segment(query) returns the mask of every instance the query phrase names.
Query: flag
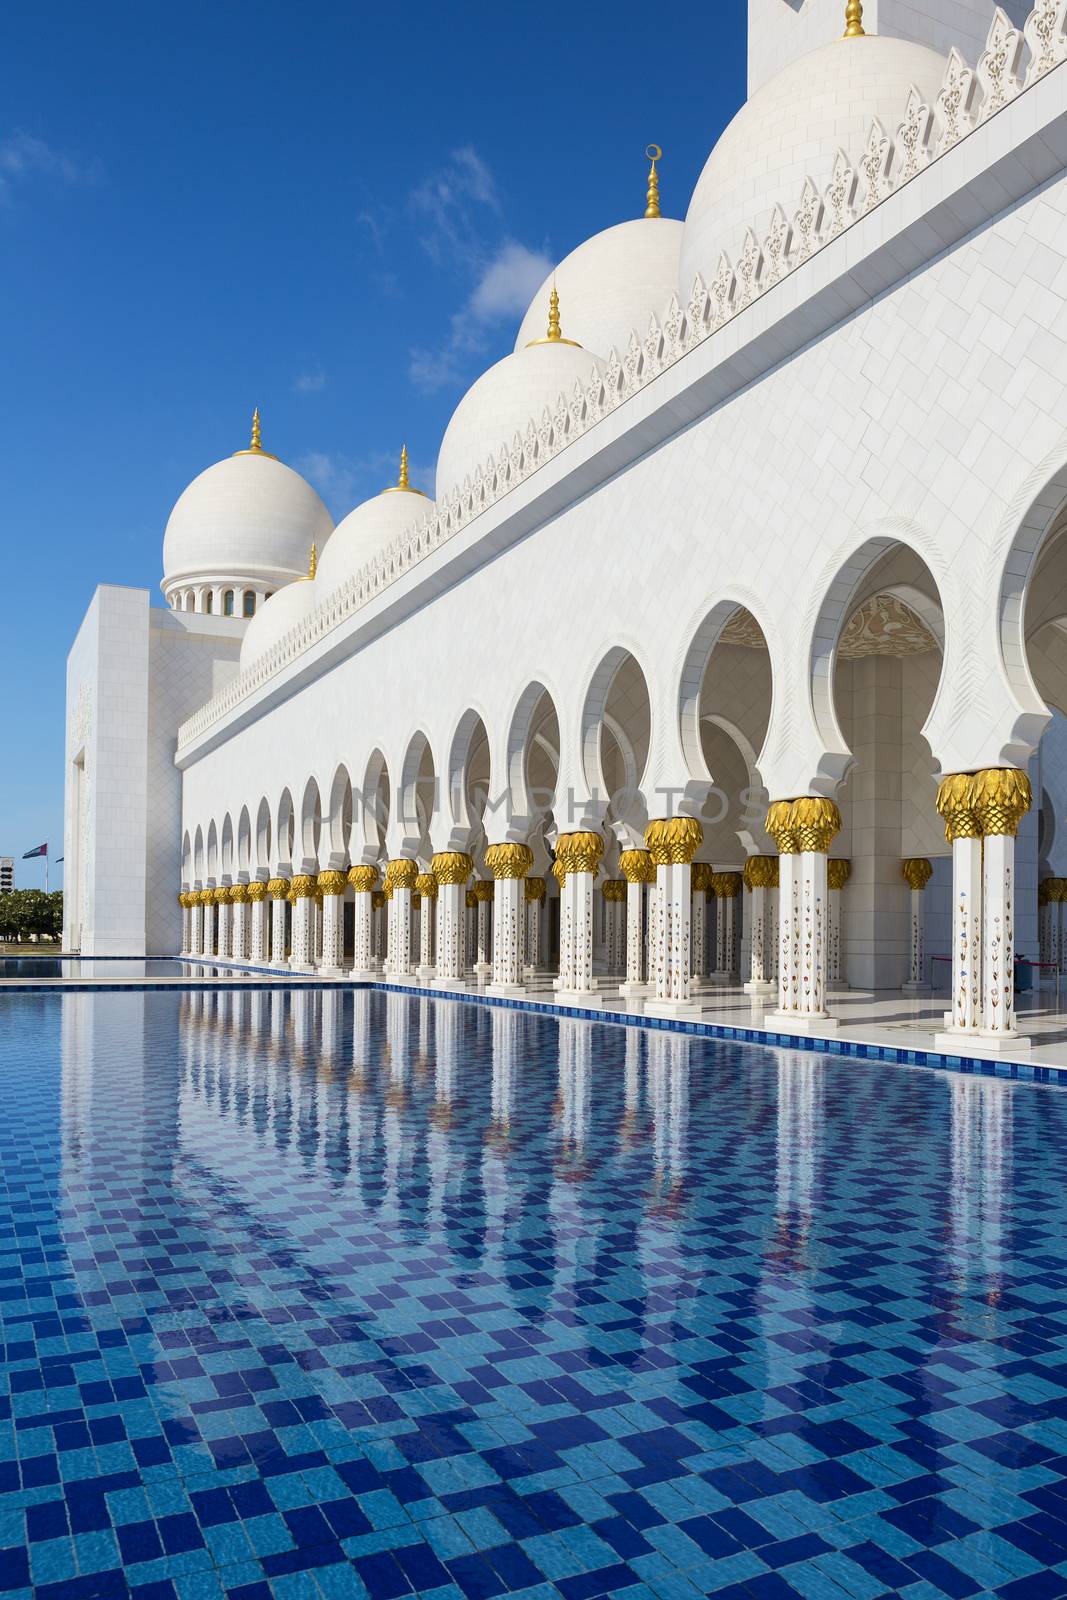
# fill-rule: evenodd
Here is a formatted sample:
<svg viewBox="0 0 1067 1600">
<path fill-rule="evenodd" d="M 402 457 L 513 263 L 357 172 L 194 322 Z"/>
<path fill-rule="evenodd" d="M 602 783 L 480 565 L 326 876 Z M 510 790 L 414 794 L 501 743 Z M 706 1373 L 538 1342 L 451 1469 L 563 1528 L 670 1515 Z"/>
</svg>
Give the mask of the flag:
<svg viewBox="0 0 1067 1600">
<path fill-rule="evenodd" d="M 24 860 L 42 856 L 47 857 L 48 853 L 48 845 L 45 843 L 25 853 L 22 858 Z"/>
</svg>

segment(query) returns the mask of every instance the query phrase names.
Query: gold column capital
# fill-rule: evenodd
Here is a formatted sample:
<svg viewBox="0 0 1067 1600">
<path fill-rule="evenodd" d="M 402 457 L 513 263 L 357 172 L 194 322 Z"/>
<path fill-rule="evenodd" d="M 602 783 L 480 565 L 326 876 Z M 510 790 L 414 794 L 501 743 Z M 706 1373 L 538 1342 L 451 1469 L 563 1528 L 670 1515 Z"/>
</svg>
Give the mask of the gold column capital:
<svg viewBox="0 0 1067 1600">
<path fill-rule="evenodd" d="M 938 814 L 944 819 L 946 840 L 951 843 L 958 839 L 981 837 L 981 828 L 975 807 L 974 784 L 973 775 L 968 773 L 947 774 L 939 783 L 935 804 Z"/>
<path fill-rule="evenodd" d="M 933 870 L 932 863 L 926 858 L 907 858 L 902 860 L 901 867 L 902 876 L 908 883 L 912 890 L 922 891 L 931 878 Z"/>
<path fill-rule="evenodd" d="M 438 882 L 432 871 L 418 874 L 415 884 L 415 892 L 421 897 L 436 899 L 438 892 Z"/>
<path fill-rule="evenodd" d="M 558 836 L 556 847 L 556 866 L 561 864 L 564 875 L 575 873 L 590 873 L 595 877 L 599 870 L 599 864 L 604 848 L 604 842 L 600 833 L 590 830 L 581 830 Z"/>
<path fill-rule="evenodd" d="M 639 848 L 623 851 L 620 856 L 620 868 L 627 883 L 651 883 L 655 881 L 656 873 L 651 854 L 648 850 Z"/>
<path fill-rule="evenodd" d="M 525 901 L 529 902 L 540 901 L 544 899 L 546 894 L 546 882 L 543 877 L 527 876 L 524 882 Z"/>
<path fill-rule="evenodd" d="M 266 900 L 268 893 L 268 884 L 262 880 L 251 880 L 247 886 L 247 898 L 250 903 L 258 903 Z"/>
<path fill-rule="evenodd" d="M 233 905 L 247 903 L 249 899 L 249 885 L 246 883 L 239 883 L 231 886 L 230 891 L 230 900 Z"/>
<path fill-rule="evenodd" d="M 799 851 L 825 853 L 841 827 L 841 817 L 836 802 L 821 796 L 805 796 L 792 801 L 791 820 Z"/>
<path fill-rule="evenodd" d="M 418 865 L 416 861 L 409 858 L 396 858 L 388 862 L 385 880 L 385 888 L 387 892 L 394 888 L 413 889 L 418 873 Z"/>
<path fill-rule="evenodd" d="M 272 900 L 287 900 L 289 893 L 289 880 L 283 877 L 270 878 L 267 884 L 267 892 Z"/>
<path fill-rule="evenodd" d="M 290 882 L 290 894 L 294 900 L 314 897 L 317 885 L 317 881 L 315 876 L 304 874 L 296 874 Z"/>
<path fill-rule="evenodd" d="M 1028 776 L 1023 770 L 1012 768 L 994 768 L 978 770 L 973 779 L 973 803 L 983 836 L 1005 835 L 1015 837 L 1020 820 L 1030 809 L 1032 802 L 1031 784 Z"/>
<path fill-rule="evenodd" d="M 488 846 L 485 855 L 485 866 L 497 880 L 512 880 L 524 878 L 533 863 L 533 854 L 529 846 L 523 843 L 505 842 Z"/>
<path fill-rule="evenodd" d="M 466 852 L 436 852 L 432 858 L 431 867 L 438 884 L 443 885 L 466 884 L 473 869 L 472 858 Z"/>
<path fill-rule="evenodd" d="M 356 893 L 367 893 L 373 891 L 379 875 L 377 867 L 373 865 L 359 864 L 349 868 L 347 875 L 347 881 Z"/>
<path fill-rule="evenodd" d="M 610 903 L 625 901 L 627 888 L 626 879 L 605 879 L 602 885 L 602 892 L 604 900 Z"/>
<path fill-rule="evenodd" d="M 778 857 L 763 855 L 754 855 L 747 858 L 742 873 L 743 882 L 748 889 L 777 887 L 778 879 Z"/>
<path fill-rule="evenodd" d="M 474 890 L 468 888 L 465 893 L 465 905 L 467 909 L 475 909 L 478 903 L 478 898 Z"/>
<path fill-rule="evenodd" d="M 693 862 L 691 881 L 692 892 L 706 894 L 712 890 L 713 869 L 709 862 Z"/>
<path fill-rule="evenodd" d="M 384 890 L 380 889 L 376 889 L 372 891 L 372 908 L 377 910 L 382 908 L 386 902 L 386 894 Z"/>
<path fill-rule="evenodd" d="M 473 892 L 477 903 L 491 902 L 494 897 L 495 888 L 493 880 L 480 879 L 473 884 Z"/>
<path fill-rule="evenodd" d="M 727 899 L 734 898 L 740 894 L 743 886 L 743 875 L 735 871 L 713 872 L 711 881 L 716 897 Z"/>
<path fill-rule="evenodd" d="M 775 840 L 780 855 L 794 854 L 799 852 L 792 812 L 792 802 L 787 800 L 778 800 L 770 804 L 764 826 L 766 833 Z"/>
<path fill-rule="evenodd" d="M 690 864 L 703 841 L 702 826 L 696 818 L 680 816 L 653 820 L 648 823 L 645 833 L 645 842 L 655 866 Z"/>
<path fill-rule="evenodd" d="M 318 890 L 325 896 L 334 897 L 342 895 L 345 890 L 347 882 L 346 874 L 338 870 L 329 869 L 319 873 L 317 883 Z"/>
<path fill-rule="evenodd" d="M 842 890 L 851 876 L 851 860 L 847 858 L 828 858 L 827 867 L 828 888 L 832 890 Z"/>
</svg>

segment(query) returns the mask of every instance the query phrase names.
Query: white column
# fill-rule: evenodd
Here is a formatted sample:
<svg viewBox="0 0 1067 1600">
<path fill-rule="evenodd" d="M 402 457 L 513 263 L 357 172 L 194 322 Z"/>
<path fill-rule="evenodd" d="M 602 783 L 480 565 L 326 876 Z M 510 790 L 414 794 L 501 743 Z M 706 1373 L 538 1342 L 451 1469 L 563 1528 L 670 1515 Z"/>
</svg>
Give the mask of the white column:
<svg viewBox="0 0 1067 1600">
<path fill-rule="evenodd" d="M 436 908 L 437 883 L 431 872 L 419 876 L 416 885 L 420 898 L 419 937 L 419 964 L 416 975 L 425 983 L 430 981 L 434 974 L 433 940 Z"/>
<path fill-rule="evenodd" d="M 292 878 L 292 889 L 295 895 L 292 923 L 292 952 L 289 960 L 290 970 L 307 973 L 313 971 L 313 921 L 315 877 L 302 874 Z"/>
<path fill-rule="evenodd" d="M 463 922 L 466 915 L 466 886 L 472 867 L 470 856 L 460 852 L 440 852 L 433 856 L 433 872 L 438 885 L 435 976 L 433 982 L 435 987 L 455 988 L 463 982 Z"/>
<path fill-rule="evenodd" d="M 204 909 L 198 897 L 196 901 L 191 907 L 192 917 L 190 935 L 190 954 L 195 958 L 203 954 L 203 941 Z M 199 897 L 200 891 L 195 891 Z"/>
<path fill-rule="evenodd" d="M 181 936 L 179 956 L 186 957 L 190 954 L 191 940 L 191 913 L 187 898 L 187 891 L 181 890 L 179 897 L 179 901 L 181 908 Z"/>
<path fill-rule="evenodd" d="M 393 886 L 390 904 L 390 943 L 387 955 L 387 971 L 390 976 L 404 978 L 412 975 L 411 946 L 411 906 L 413 885 L 418 874 L 416 861 L 404 858 L 389 862 L 388 874 Z"/>
<path fill-rule="evenodd" d="M 217 908 L 213 898 L 203 906 L 203 954 L 209 961 L 214 959 L 216 953 L 215 940 L 215 921 Z"/>
<path fill-rule="evenodd" d="M 384 890 L 375 890 L 372 894 L 372 963 L 374 970 L 381 971 L 384 961 L 385 937 L 389 910 L 389 900 Z"/>
<path fill-rule="evenodd" d="M 232 951 L 231 935 L 232 925 L 232 905 L 227 897 L 218 904 L 216 912 L 216 924 L 217 953 L 220 960 L 230 958 Z M 228 897 L 230 887 L 226 886 L 226 893 Z"/>
<path fill-rule="evenodd" d="M 492 883 L 487 880 L 479 880 L 473 888 L 477 900 L 476 921 L 476 951 L 473 971 L 478 981 L 484 982 L 492 974 L 491 907 L 494 890 Z"/>
<path fill-rule="evenodd" d="M 976 1035 L 982 1023 L 981 981 L 982 965 L 982 839 L 974 805 L 973 776 L 969 774 L 954 774 L 943 779 L 938 789 L 937 810 L 945 820 L 947 837 L 952 845 L 953 892 L 952 917 L 952 975 L 951 1008 L 943 1017 L 948 1036 L 963 1034 Z"/>
<path fill-rule="evenodd" d="M 268 884 L 268 891 L 271 896 L 270 925 L 270 945 L 268 956 L 270 965 L 278 967 L 287 965 L 286 948 L 286 915 L 288 900 L 289 881 L 283 878 L 273 878 Z"/>
<path fill-rule="evenodd" d="M 1053 913 L 1055 908 L 1051 892 L 1052 879 L 1046 878 L 1039 883 L 1038 896 L 1039 959 L 1043 963 L 1049 963 L 1051 958 Z"/>
<path fill-rule="evenodd" d="M 702 1008 L 691 1000 L 691 967 L 692 859 L 703 840 L 701 825 L 693 818 L 676 817 L 652 821 L 646 830 L 646 840 L 656 871 L 657 924 L 654 997 L 645 1003 L 645 1012 L 662 1015 L 697 1014 Z"/>
<path fill-rule="evenodd" d="M 1067 879 L 1061 878 L 1057 880 L 1057 895 L 1054 907 L 1054 915 L 1058 955 L 1057 969 L 1060 974 L 1067 972 L 1067 940 L 1065 940 L 1064 913 L 1064 900 L 1067 893 Z"/>
<path fill-rule="evenodd" d="M 716 947 L 714 977 L 724 982 L 728 974 L 727 962 L 728 958 L 727 899 L 716 886 L 715 891 L 715 939 Z M 721 874 L 714 874 L 716 880 L 720 879 Z"/>
<path fill-rule="evenodd" d="M 533 976 L 541 969 L 541 908 L 546 892 L 545 879 L 538 877 L 527 877 L 524 881 L 526 924 L 524 976 Z"/>
<path fill-rule="evenodd" d="M 825 1008 L 828 938 L 828 849 L 840 827 L 840 815 L 836 803 L 823 797 L 805 796 L 791 802 L 776 802 L 771 805 L 765 827 L 779 845 L 780 908 L 779 915 L 780 972 L 779 977 L 779 1008 L 767 1018 L 787 1022 L 792 1031 L 821 1033 L 836 1028 L 838 1019 L 830 1017 Z"/>
<path fill-rule="evenodd" d="M 1050 921 L 1050 963 L 1058 972 L 1061 961 L 1062 923 L 1062 896 L 1060 890 L 1060 880 L 1055 880 L 1054 898 L 1051 904 L 1052 915 Z"/>
<path fill-rule="evenodd" d="M 593 890 L 594 878 L 603 850 L 603 841 L 599 833 L 588 829 L 558 836 L 556 847 L 556 863 L 565 875 L 561 884 L 561 931 L 560 972 L 554 986 L 562 997 L 572 1000 L 579 997 L 584 1005 L 599 1004 L 596 981 L 593 977 Z"/>
<path fill-rule="evenodd" d="M 1015 841 L 1018 824 L 1031 805 L 1031 790 L 1027 774 L 1015 768 L 980 770 L 973 779 L 973 808 L 983 836 L 982 982 L 982 1048 L 1018 1052 L 1029 1048 L 1030 1039 L 1018 1033 L 1014 1005 L 1015 929 Z"/>
<path fill-rule="evenodd" d="M 644 950 L 644 911 L 645 879 L 636 877 L 627 882 L 626 920 L 626 976 L 619 992 L 625 996 L 634 996 L 646 993 Z M 640 852 L 648 861 L 649 868 L 651 863 L 645 852 Z"/>
<path fill-rule="evenodd" d="M 932 874 L 932 864 L 925 858 L 907 858 L 902 863 L 902 875 L 910 885 L 909 926 L 909 976 L 903 986 L 903 992 L 914 994 L 929 992 L 930 985 L 925 979 L 925 911 L 924 890 Z"/>
<path fill-rule="evenodd" d="M 249 958 L 253 966 L 264 966 L 267 960 L 268 916 L 267 886 L 263 881 L 253 881 L 249 886 L 250 899 L 249 906 L 250 935 Z"/>
<path fill-rule="evenodd" d="M 327 871 L 319 875 L 319 884 L 323 891 L 322 910 L 322 945 L 319 970 L 323 975 L 338 977 L 342 975 L 344 922 L 343 915 L 343 895 L 347 880 L 345 874 L 339 871 Z"/>
<path fill-rule="evenodd" d="M 705 885 L 705 873 L 696 873 L 694 868 L 694 876 L 697 880 L 693 888 L 691 918 L 691 970 L 693 977 L 700 979 L 706 976 L 706 946 L 707 942 L 706 925 L 707 891 Z"/>
<path fill-rule="evenodd" d="M 347 877 L 353 890 L 354 904 L 353 933 L 354 939 L 352 976 L 365 979 L 372 975 L 374 969 L 372 920 L 373 916 L 372 894 L 378 875 L 377 867 L 363 864 L 350 868 Z"/>
<path fill-rule="evenodd" d="M 772 905 L 773 885 L 778 879 L 778 858 L 758 855 L 749 858 L 744 869 L 743 877 L 750 890 L 749 919 L 750 975 L 745 985 L 745 992 L 758 995 L 773 992 L 775 985 L 774 981 L 776 932 Z"/>
<path fill-rule="evenodd" d="M 520 920 L 524 903 L 522 877 L 497 878 L 495 885 L 493 925 L 493 953 L 492 976 L 489 992 L 517 996 L 525 993 L 522 983 L 522 961 L 520 935 Z"/>
</svg>

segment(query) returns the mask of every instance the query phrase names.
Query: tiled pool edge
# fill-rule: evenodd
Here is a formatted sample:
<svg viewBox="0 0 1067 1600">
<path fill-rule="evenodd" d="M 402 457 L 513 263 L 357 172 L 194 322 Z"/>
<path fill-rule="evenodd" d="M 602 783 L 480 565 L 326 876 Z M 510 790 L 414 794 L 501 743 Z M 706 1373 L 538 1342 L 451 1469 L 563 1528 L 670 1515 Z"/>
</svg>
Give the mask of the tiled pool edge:
<svg viewBox="0 0 1067 1600">
<path fill-rule="evenodd" d="M 952 1071 L 1014 1081 L 1067 1085 L 1067 1066 L 909 1049 L 850 1040 L 831 1035 L 794 1034 L 733 1025 L 562 1005 L 545 1000 L 498 996 L 466 990 L 450 990 L 413 983 L 392 983 L 382 980 L 354 982 L 311 974 L 287 976 L 278 969 L 216 961 L 206 964 L 270 981 L 242 983 L 241 992 L 280 988 L 291 990 L 367 989 L 541 1014 L 620 1026 L 681 1033 L 687 1036 L 801 1050 L 845 1058 Z M 227 986 L 216 979 L 189 977 L 181 981 L 123 980 L 7 980 L 0 988 L 22 993 L 61 992 L 141 992 L 186 989 L 216 991 Z"/>
</svg>

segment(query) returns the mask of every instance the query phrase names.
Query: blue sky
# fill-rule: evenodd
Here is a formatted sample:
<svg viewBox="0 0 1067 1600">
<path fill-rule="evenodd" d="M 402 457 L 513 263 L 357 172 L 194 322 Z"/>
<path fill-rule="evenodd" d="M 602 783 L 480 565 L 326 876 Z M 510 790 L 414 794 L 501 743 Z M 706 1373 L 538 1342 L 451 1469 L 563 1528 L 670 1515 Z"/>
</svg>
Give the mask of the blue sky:
<svg viewBox="0 0 1067 1600">
<path fill-rule="evenodd" d="M 198 471 L 245 443 L 252 406 L 262 407 L 265 445 L 312 479 L 337 517 L 391 480 L 401 441 L 427 484 L 450 410 L 476 375 L 511 347 L 524 306 L 550 263 L 590 234 L 643 210 L 647 142 L 660 142 L 663 214 L 681 216 L 708 151 L 743 97 L 745 0 L 721 0 L 678 28 L 669 12 L 623 0 L 571 6 L 411 3 L 403 7 L 219 0 L 173 8 L 61 2 L 8 9 L 0 58 L 0 544 L 3 578 L 3 782 L 0 786 L 0 854 L 20 854 L 46 839 L 61 855 L 65 657 L 95 585 L 103 580 L 158 590 L 162 533 L 173 501 Z M 17 863 L 17 882 L 43 882 L 39 862 Z"/>
</svg>

